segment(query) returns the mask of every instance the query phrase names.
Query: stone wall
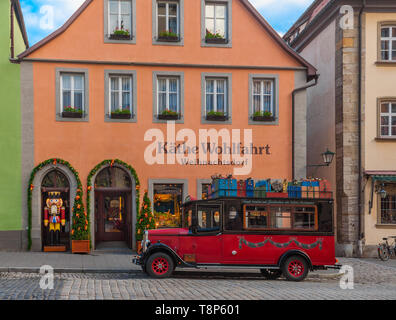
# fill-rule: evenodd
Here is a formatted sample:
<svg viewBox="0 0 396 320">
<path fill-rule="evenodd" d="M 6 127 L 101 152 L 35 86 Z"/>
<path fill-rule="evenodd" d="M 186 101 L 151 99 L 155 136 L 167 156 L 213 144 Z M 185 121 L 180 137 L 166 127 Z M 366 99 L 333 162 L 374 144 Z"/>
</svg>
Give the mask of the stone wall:
<svg viewBox="0 0 396 320">
<path fill-rule="evenodd" d="M 359 44 L 358 25 L 359 21 L 356 13 L 354 21 L 355 27 L 351 30 L 344 30 L 339 27 L 339 21 L 337 21 L 336 32 L 336 51 L 335 55 L 336 63 L 335 81 L 336 87 L 335 107 L 336 111 L 336 174 L 337 186 L 336 190 L 337 202 L 337 242 L 336 254 L 340 256 L 348 256 L 357 255 L 357 246 L 359 227 L 358 194 L 358 163 L 359 159 L 358 154 L 359 150 L 358 127 L 359 63 L 358 48 Z"/>
</svg>

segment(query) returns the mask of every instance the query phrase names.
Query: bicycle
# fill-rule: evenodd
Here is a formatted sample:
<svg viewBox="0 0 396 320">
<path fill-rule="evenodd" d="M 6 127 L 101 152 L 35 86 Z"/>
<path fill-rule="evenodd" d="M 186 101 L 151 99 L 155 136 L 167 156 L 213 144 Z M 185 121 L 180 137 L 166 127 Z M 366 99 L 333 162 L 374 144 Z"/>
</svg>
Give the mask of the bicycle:
<svg viewBox="0 0 396 320">
<path fill-rule="evenodd" d="M 391 236 L 382 239 L 386 242 L 383 243 L 380 243 L 378 247 L 378 254 L 379 258 L 383 261 L 385 261 L 389 260 L 390 257 L 396 255 L 396 236 Z M 389 244 L 388 239 L 394 239 L 393 242 L 394 243 Z"/>
</svg>

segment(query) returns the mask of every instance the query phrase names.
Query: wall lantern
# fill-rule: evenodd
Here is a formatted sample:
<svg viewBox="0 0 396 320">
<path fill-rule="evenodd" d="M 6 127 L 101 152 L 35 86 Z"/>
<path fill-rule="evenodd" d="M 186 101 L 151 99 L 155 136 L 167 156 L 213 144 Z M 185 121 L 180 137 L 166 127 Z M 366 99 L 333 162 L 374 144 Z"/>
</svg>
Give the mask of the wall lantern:
<svg viewBox="0 0 396 320">
<path fill-rule="evenodd" d="M 317 167 L 328 166 L 332 163 L 335 153 L 330 151 L 327 147 L 327 150 L 323 153 L 321 155 L 323 159 L 324 164 L 310 165 L 306 166 L 309 167 Z"/>
<path fill-rule="evenodd" d="M 371 194 L 371 198 L 369 201 L 369 214 L 371 214 L 371 210 L 373 206 L 373 196 L 374 192 L 379 195 L 381 199 L 385 199 L 387 197 L 387 193 L 385 189 L 385 185 L 386 184 L 382 183 L 379 185 L 375 185 L 375 181 L 373 178 L 372 183 Z"/>
<path fill-rule="evenodd" d="M 387 192 L 386 192 L 384 183 L 383 182 L 380 186 L 376 186 L 376 190 L 375 192 L 380 195 L 381 199 L 385 199 L 387 195 Z"/>
</svg>

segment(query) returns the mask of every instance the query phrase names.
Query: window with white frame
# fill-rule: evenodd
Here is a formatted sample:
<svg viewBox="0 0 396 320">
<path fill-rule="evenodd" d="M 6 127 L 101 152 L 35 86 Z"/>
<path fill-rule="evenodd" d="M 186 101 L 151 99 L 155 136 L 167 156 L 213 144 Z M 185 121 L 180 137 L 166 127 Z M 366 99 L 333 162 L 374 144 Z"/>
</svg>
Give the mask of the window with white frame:
<svg viewBox="0 0 396 320">
<path fill-rule="evenodd" d="M 73 112 L 80 113 L 84 114 L 85 96 L 84 92 L 85 88 L 85 78 L 83 74 L 78 74 L 62 73 L 60 79 L 60 88 L 61 92 L 60 96 L 61 102 L 61 112 Z"/>
<path fill-rule="evenodd" d="M 157 109 L 158 115 L 164 114 L 173 115 L 180 115 L 180 81 L 179 77 L 164 77 L 162 76 L 157 78 Z"/>
<path fill-rule="evenodd" d="M 253 106 L 253 115 L 267 115 L 274 116 L 274 79 L 253 79 L 253 89 L 252 93 L 253 97 L 252 96 Z"/>
<path fill-rule="evenodd" d="M 109 15 L 108 20 L 108 33 L 110 37 L 115 36 L 129 38 L 131 37 L 132 23 L 132 19 L 131 15 L 132 11 L 132 4 L 130 0 L 109 0 L 108 4 L 109 6 L 108 11 Z"/>
<path fill-rule="evenodd" d="M 395 137 L 396 135 L 396 101 L 384 101 L 380 103 L 380 131 L 381 137 Z"/>
<path fill-rule="evenodd" d="M 110 91 L 109 100 L 109 114 L 116 113 L 128 114 L 131 115 L 133 110 L 132 105 L 133 98 L 132 81 L 133 81 L 132 76 L 124 76 L 110 75 L 109 80 L 109 93 Z"/>
<path fill-rule="evenodd" d="M 157 1 L 157 36 L 161 38 L 168 37 L 179 37 L 179 7 L 178 2 L 172 1 Z"/>
<path fill-rule="evenodd" d="M 206 115 L 211 114 L 224 115 L 228 115 L 227 98 L 227 89 L 228 91 L 227 79 L 219 78 L 205 78 L 205 107 Z"/>
<path fill-rule="evenodd" d="M 396 61 L 396 25 L 394 26 L 387 26 L 381 27 L 381 60 L 384 61 Z"/>
<path fill-rule="evenodd" d="M 222 39 L 227 39 L 228 35 L 227 34 L 227 4 L 221 3 L 216 3 L 206 2 L 205 5 L 205 19 L 206 39 L 216 38 L 219 39 L 224 38 Z"/>
</svg>

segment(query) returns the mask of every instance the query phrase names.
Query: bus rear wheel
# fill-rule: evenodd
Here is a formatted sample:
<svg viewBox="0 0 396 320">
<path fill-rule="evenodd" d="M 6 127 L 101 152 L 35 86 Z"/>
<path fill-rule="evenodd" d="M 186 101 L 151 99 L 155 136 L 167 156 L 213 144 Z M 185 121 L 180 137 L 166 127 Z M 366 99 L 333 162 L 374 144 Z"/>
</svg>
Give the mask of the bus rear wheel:
<svg viewBox="0 0 396 320">
<path fill-rule="evenodd" d="M 303 257 L 298 255 L 294 255 L 287 258 L 284 262 L 282 266 L 282 272 L 286 279 L 290 281 L 301 281 L 305 279 L 308 273 L 308 265 L 307 260 Z"/>
</svg>

